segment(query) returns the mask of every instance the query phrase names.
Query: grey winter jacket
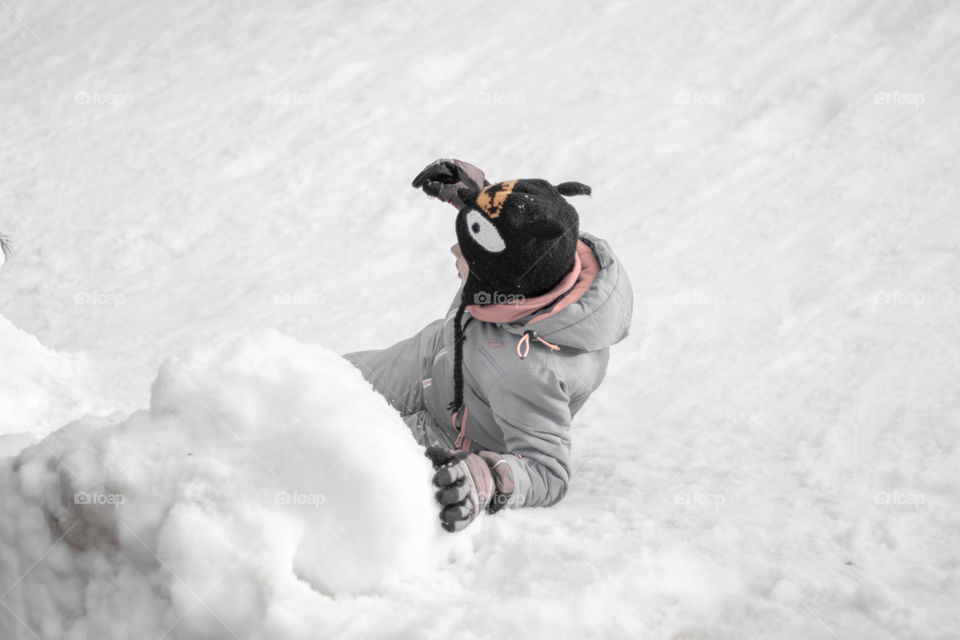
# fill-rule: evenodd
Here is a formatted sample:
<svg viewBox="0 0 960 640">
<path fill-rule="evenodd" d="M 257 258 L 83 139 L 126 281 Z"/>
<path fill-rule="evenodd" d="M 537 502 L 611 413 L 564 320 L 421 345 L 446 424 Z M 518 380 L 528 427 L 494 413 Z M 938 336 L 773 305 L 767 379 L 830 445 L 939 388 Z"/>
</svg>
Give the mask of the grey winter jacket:
<svg viewBox="0 0 960 640">
<path fill-rule="evenodd" d="M 509 506 L 549 506 L 564 497 L 570 477 L 571 421 L 604 377 L 609 358 L 609 347 L 627 337 L 632 316 L 632 290 L 625 272 L 606 242 L 584 233 L 580 238 L 592 249 L 600 268 L 589 289 L 575 301 L 551 316 L 527 326 L 534 317 L 550 313 L 552 305 L 514 323 L 500 324 L 480 321 L 465 313 L 463 358 L 464 404 L 468 411 L 465 432 L 471 450 L 500 452 L 511 468 L 515 489 Z M 415 336 L 384 350 L 346 355 L 401 413 L 408 416 L 427 410 L 433 423 L 414 431 L 421 443 L 449 445 L 457 435 L 448 406 L 454 398 L 453 371 L 454 317 L 460 298 L 458 293 L 445 320 L 432 323 Z M 555 351 L 533 338 L 523 359 L 516 348 L 526 332 L 533 328 L 541 339 L 560 347 Z"/>
</svg>

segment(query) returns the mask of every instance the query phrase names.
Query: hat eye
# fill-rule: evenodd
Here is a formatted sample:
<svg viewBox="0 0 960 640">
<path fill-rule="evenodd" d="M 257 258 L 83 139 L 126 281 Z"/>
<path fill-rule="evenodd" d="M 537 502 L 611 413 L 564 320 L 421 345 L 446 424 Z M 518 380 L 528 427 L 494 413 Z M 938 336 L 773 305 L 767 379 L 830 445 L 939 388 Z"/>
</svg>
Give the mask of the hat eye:
<svg viewBox="0 0 960 640">
<path fill-rule="evenodd" d="M 471 237 L 481 246 L 486 250 L 493 253 L 497 253 L 503 251 L 506 247 L 505 243 L 496 227 L 478 211 L 472 210 L 468 212 L 465 220 L 467 229 Z"/>
</svg>

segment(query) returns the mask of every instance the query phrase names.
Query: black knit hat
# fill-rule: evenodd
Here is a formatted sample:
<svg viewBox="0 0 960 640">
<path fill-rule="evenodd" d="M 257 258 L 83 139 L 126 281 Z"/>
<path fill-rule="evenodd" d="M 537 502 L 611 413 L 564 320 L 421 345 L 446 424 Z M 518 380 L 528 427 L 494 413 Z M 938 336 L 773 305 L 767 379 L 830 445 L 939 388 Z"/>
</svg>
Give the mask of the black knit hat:
<svg viewBox="0 0 960 640">
<path fill-rule="evenodd" d="M 590 187 L 572 181 L 555 186 L 542 179 L 521 179 L 501 182 L 479 189 L 460 189 L 459 196 L 466 207 L 460 211 L 456 221 L 456 231 L 460 249 L 469 267 L 471 284 L 476 298 L 468 300 L 466 304 L 488 304 L 506 296 L 534 297 L 552 289 L 573 267 L 579 234 L 579 216 L 563 195 L 590 194 Z"/>
<path fill-rule="evenodd" d="M 517 296 L 534 297 L 552 290 L 573 269 L 579 237 L 579 215 L 563 196 L 591 194 L 590 187 L 578 182 L 567 182 L 555 186 L 542 179 L 519 179 L 496 183 L 480 189 L 463 188 L 458 195 L 465 205 L 456 218 L 456 232 L 460 250 L 469 268 L 455 322 L 455 398 L 449 409 L 456 413 L 462 405 L 462 353 L 463 331 L 462 320 L 466 306 L 473 304 L 483 305 L 515 300 Z"/>
</svg>

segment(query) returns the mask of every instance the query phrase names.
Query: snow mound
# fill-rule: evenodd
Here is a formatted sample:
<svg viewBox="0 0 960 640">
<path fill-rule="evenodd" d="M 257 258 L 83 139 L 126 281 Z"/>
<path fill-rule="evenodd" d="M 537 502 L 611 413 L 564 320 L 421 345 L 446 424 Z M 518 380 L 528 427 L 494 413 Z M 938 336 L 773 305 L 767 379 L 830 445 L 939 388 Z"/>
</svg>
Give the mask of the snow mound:
<svg viewBox="0 0 960 640">
<path fill-rule="evenodd" d="M 293 612 L 311 598 L 315 607 L 337 594 L 369 593 L 424 569 L 436 557 L 440 532 L 432 502 L 429 465 L 400 419 L 345 360 L 319 347 L 303 345 L 274 331 L 203 347 L 163 365 L 153 385 L 150 410 L 134 413 L 122 422 L 92 417 L 72 423 L 6 461 L 0 472 L 0 573 L 15 584 L 3 600 L 20 621 L 0 616 L 0 637 L 15 637 L 21 629 L 2 626 L 24 624 L 50 638 L 165 637 L 180 638 L 263 637 L 286 627 Z"/>
<path fill-rule="evenodd" d="M 106 412 L 108 408 L 95 389 L 100 386 L 93 366 L 82 355 L 61 353 L 47 348 L 32 335 L 18 328 L 5 317 L 0 314 L 0 351 L 2 358 L 0 365 L 0 403 L 3 409 L 0 413 L 0 456 L 16 454 L 23 445 L 34 440 L 31 436 L 41 437 L 78 415 Z M 17 437 L 3 437 L 15 433 Z"/>
</svg>

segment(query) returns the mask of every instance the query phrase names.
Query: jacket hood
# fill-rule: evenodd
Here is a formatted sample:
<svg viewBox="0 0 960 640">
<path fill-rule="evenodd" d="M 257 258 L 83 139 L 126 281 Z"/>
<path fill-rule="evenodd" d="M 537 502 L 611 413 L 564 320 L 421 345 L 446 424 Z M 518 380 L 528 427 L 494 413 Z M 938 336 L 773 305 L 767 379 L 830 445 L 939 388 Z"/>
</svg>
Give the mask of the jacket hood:
<svg viewBox="0 0 960 640">
<path fill-rule="evenodd" d="M 601 350 L 619 342 L 628 336 L 632 317 L 633 295 L 631 284 L 621 264 L 606 241 L 582 232 L 581 238 L 593 251 L 599 264 L 599 270 L 588 290 L 559 311 L 551 314 L 551 310 L 556 303 L 518 322 L 501 325 L 506 331 L 521 336 L 529 330 L 535 330 L 538 336 L 552 343 L 585 351 Z"/>
</svg>

